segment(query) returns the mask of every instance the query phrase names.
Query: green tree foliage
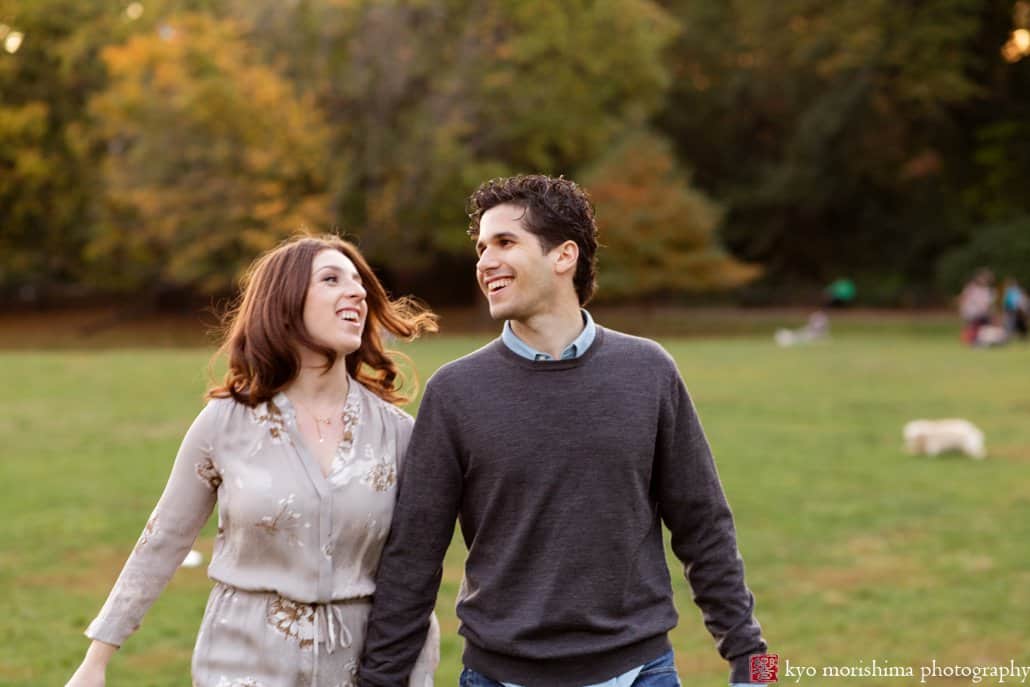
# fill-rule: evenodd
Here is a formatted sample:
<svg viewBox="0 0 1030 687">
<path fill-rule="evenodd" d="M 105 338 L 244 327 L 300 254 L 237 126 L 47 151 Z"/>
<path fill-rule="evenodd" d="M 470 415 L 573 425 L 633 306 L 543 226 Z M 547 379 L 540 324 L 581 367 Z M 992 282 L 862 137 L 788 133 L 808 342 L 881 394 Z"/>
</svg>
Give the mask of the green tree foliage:
<svg viewBox="0 0 1030 687">
<path fill-rule="evenodd" d="M 74 121 L 61 127 L 62 136 L 72 135 L 88 182 L 75 186 L 83 201 L 68 215 L 76 221 L 78 241 L 69 252 L 90 284 L 123 293 L 170 285 L 221 290 L 250 255 L 303 223 L 335 226 L 358 239 L 375 264 L 383 265 L 402 286 L 439 268 L 440 254 L 467 255 L 464 202 L 471 189 L 489 177 L 527 171 L 571 174 L 594 163 L 625 130 L 638 127 L 660 107 L 670 77 L 663 56 L 677 28 L 676 22 L 651 0 L 465 2 L 461 0 L 412 0 L 386 3 L 369 0 L 149 0 L 135 17 L 127 18 L 126 7 L 89 3 L 90 17 L 68 10 L 69 36 L 91 71 L 90 88 L 71 89 L 79 98 Z M 54 182 L 54 175 L 30 164 L 43 110 L 33 106 L 0 119 L 6 138 L 17 143 L 3 159 L 20 160 L 17 196 L 26 204 L 40 200 L 33 183 Z M 62 81 L 51 74 L 40 80 L 40 93 L 63 93 Z M 40 223 L 52 225 L 54 203 L 44 203 Z M 53 10 L 70 0 L 40 0 Z M 52 235 L 72 236 L 65 225 Z M 18 232 L 31 224 L 18 219 Z"/>
<path fill-rule="evenodd" d="M 930 0 L 918 3 L 875 0 L 858 3 L 826 3 L 809 0 L 704 2 L 681 1 L 665 3 L 685 26 L 675 52 L 676 83 L 661 121 L 681 156 L 695 164 L 700 184 L 731 204 L 725 237 L 737 255 L 766 264 L 771 279 L 823 283 L 845 271 L 896 273 L 925 281 L 927 259 L 960 237 L 956 226 L 962 219 L 939 211 L 954 201 L 959 180 L 948 164 L 962 144 L 959 109 L 985 92 L 974 76 L 983 59 L 998 59 L 971 49 L 981 27 L 981 0 Z"/>
<path fill-rule="evenodd" d="M 106 288 L 155 291 L 167 286 L 185 286 L 205 291 L 224 291 L 253 256 L 304 226 L 325 227 L 331 218 L 325 193 L 328 132 L 311 97 L 298 96 L 287 82 L 261 62 L 234 22 L 202 14 L 187 14 L 160 24 L 156 31 L 133 36 L 124 44 L 106 47 L 102 55 L 110 77 L 109 87 L 89 103 L 96 122 L 95 132 L 107 150 L 102 169 L 106 196 L 102 217 L 86 250 L 97 274 L 107 275 Z"/>
<path fill-rule="evenodd" d="M 636 132 L 614 147 L 584 179 L 596 207 L 602 247 L 599 254 L 599 299 L 639 298 L 688 291 L 703 291 L 737 287 L 755 278 L 760 271 L 755 267 L 743 264 L 727 255 L 719 246 L 717 232 L 723 216 L 722 208 L 690 184 L 689 177 L 680 167 L 667 142 L 653 134 Z"/>
<path fill-rule="evenodd" d="M 135 294 L 172 286 L 221 291 L 250 256 L 305 223 L 354 235 L 399 291 L 450 281 L 469 250 L 463 231 L 465 197 L 482 179 L 519 172 L 604 176 L 607 189 L 630 188 L 614 159 L 654 180 L 687 215 L 703 217 L 701 197 L 714 199 L 711 220 L 684 225 L 685 236 L 655 238 L 674 255 L 708 256 L 707 267 L 669 262 L 670 277 L 645 270 L 641 246 L 628 247 L 622 278 L 645 294 L 745 281 L 740 264 L 762 264 L 763 277 L 747 288 L 758 298 L 786 285 L 824 285 L 837 276 L 853 276 L 861 294 L 894 303 L 915 285 L 930 288 L 943 255 L 974 251 L 983 224 L 1012 226 L 1029 212 L 1027 138 L 1030 118 L 1030 58 L 1007 62 L 1000 53 L 1016 27 L 1030 28 L 1028 0 L 876 0 L 830 3 L 813 0 L 506 0 L 484 3 L 447 0 L 147 0 L 129 12 L 130 3 L 93 0 L 0 0 L 0 22 L 26 35 L 15 54 L 0 51 L 0 296 L 81 286 Z M 600 211 L 612 234 L 646 234 L 642 206 L 666 207 L 657 197 Z M 658 140 L 631 134 L 646 129 L 671 142 L 679 169 Z M 742 263 L 725 259 L 722 244 Z M 710 249 L 696 248 L 702 234 Z"/>
<path fill-rule="evenodd" d="M 95 58 L 101 44 L 122 32 L 125 27 L 96 3 L 84 3 L 77 0 L 35 0 L 31 2 L 0 0 L 0 24 L 24 37 L 16 53 L 0 49 L 0 296 L 17 290 L 40 299 L 68 292 L 68 287 L 85 279 L 81 255 L 88 237 L 98 187 L 95 171 L 96 155 L 83 142 L 83 133 L 91 127 L 85 104 L 91 94 L 103 87 L 104 78 Z"/>
<path fill-rule="evenodd" d="M 974 234 L 969 242 L 945 254 L 940 260 L 938 272 L 940 285 L 947 293 L 957 293 L 963 284 L 980 268 L 989 267 L 1000 277 L 1014 277 L 1024 285 L 1030 284 L 1030 214 L 1010 221 L 993 223 L 980 228 Z"/>
<path fill-rule="evenodd" d="M 360 237 L 362 246 L 376 264 L 387 265 L 401 281 L 426 269 L 440 253 L 469 254 L 464 204 L 469 192 L 484 179 L 517 172 L 569 173 L 595 160 L 621 131 L 644 120 L 659 107 L 669 78 L 662 52 L 674 34 L 676 23 L 650 0 L 569 1 L 529 0 L 483 3 L 447 0 L 397 2 L 310 0 L 290 6 L 270 0 L 236 3 L 235 13 L 246 16 L 274 60 L 315 92 L 333 132 L 333 204 L 340 227 Z M 617 35 L 620 49 L 611 49 Z"/>
<path fill-rule="evenodd" d="M 38 101 L 16 106 L 0 107 L 0 138 L 5 144 L 0 150 L 0 207 L 3 213 L 4 230 L 0 236 L 0 252 L 3 268 L 0 278 L 5 285 L 31 281 L 33 275 L 46 270 L 46 252 L 41 249 L 55 237 L 40 230 L 38 219 L 46 213 L 43 205 L 53 169 L 59 165 L 52 153 L 47 150 L 47 105 Z"/>
<path fill-rule="evenodd" d="M 1030 177 L 1030 127 L 1030 102 L 1018 117 L 986 124 L 977 131 L 974 158 L 977 175 L 967 190 L 964 199 L 972 217 L 996 221 L 1007 219 L 1014 215 L 1030 213 L 1030 193 L 1027 188 Z"/>
</svg>

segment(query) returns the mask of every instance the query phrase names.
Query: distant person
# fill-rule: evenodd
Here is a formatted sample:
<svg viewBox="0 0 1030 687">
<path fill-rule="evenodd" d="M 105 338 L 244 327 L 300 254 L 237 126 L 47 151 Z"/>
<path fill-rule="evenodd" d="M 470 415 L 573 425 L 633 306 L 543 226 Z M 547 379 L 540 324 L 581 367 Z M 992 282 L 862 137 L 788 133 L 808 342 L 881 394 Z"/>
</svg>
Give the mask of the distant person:
<svg viewBox="0 0 1030 687">
<path fill-rule="evenodd" d="M 1026 340 L 1028 332 L 1027 320 L 1030 309 L 1030 302 L 1026 292 L 1014 278 L 1007 278 L 1004 284 L 1002 294 L 1002 301 L 1004 320 L 1004 326 L 1008 336 L 1013 337 L 1017 336 L 1021 339 Z"/>
<path fill-rule="evenodd" d="M 993 287 L 994 278 L 992 271 L 982 268 L 964 287 L 958 298 L 959 312 L 964 324 L 962 336 L 963 341 L 972 345 L 977 344 L 981 328 L 991 325 L 991 313 L 995 298 Z"/>
<path fill-rule="evenodd" d="M 810 315 L 805 326 L 797 329 L 789 329 L 785 328 L 777 329 L 774 335 L 775 342 L 781 347 L 788 347 L 800 344 L 805 344 L 827 339 L 830 332 L 830 319 L 823 311 L 816 311 Z"/>
<path fill-rule="evenodd" d="M 332 236 L 294 239 L 261 256 L 251 267 L 239 308 L 234 313 L 223 348 L 230 366 L 223 384 L 208 390 L 208 402 L 185 435 L 166 488 L 104 606 L 85 632 L 93 641 L 67 687 L 103 686 L 107 665 L 115 650 L 131 635 L 184 558 L 217 503 L 219 527 L 208 573 L 214 583 L 191 659 L 193 687 L 335 687 L 353 682 L 375 586 L 374 575 L 393 515 L 396 476 L 414 420 L 394 404 L 403 401 L 396 364 L 383 349 L 382 334 L 410 338 L 435 329 L 435 316 L 406 299 L 392 301 L 354 245 Z M 410 685 L 429 686 L 438 660 L 438 632 L 434 626 L 417 649 Z"/>
<path fill-rule="evenodd" d="M 853 304 L 856 294 L 856 287 L 854 283 L 851 279 L 842 278 L 834 281 L 826 287 L 824 294 L 827 307 L 836 308 L 848 307 Z"/>
<path fill-rule="evenodd" d="M 598 326 L 584 308 L 595 291 L 597 233 L 593 209 L 583 189 L 567 180 L 531 174 L 486 182 L 470 198 L 470 231 L 479 257 L 475 275 L 494 319 L 505 321 L 500 338 L 439 370 L 428 383 L 401 476 L 394 525 L 379 568 L 372 614 L 358 682 L 363 687 L 393 687 L 406 684 L 428 629 L 441 578 L 442 563 L 458 520 L 468 552 L 457 608 L 465 643 L 462 687 L 580 687 L 597 684 L 642 687 L 679 686 L 668 633 L 678 622 L 662 536 L 662 522 L 670 528 L 672 552 L 683 562 L 696 601 L 736 684 L 749 683 L 753 669 L 769 669 L 766 645 L 753 614 L 754 599 L 746 584 L 732 516 L 699 418 L 674 361 L 657 343 Z"/>
</svg>

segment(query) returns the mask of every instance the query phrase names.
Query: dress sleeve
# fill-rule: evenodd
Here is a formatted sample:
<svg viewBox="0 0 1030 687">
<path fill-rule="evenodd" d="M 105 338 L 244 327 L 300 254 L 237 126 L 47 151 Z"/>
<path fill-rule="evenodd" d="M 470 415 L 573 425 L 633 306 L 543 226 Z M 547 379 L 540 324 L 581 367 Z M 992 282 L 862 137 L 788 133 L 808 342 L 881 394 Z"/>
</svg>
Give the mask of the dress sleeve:
<svg viewBox="0 0 1030 687">
<path fill-rule="evenodd" d="M 400 418 L 396 425 L 396 433 L 397 441 L 396 445 L 397 457 L 397 468 L 399 473 L 403 468 L 403 463 L 412 437 L 414 422 L 414 418 L 403 411 L 397 410 L 396 412 L 399 418 Z"/>
<path fill-rule="evenodd" d="M 119 646 L 139 627 L 143 617 L 184 559 L 214 508 L 217 489 L 221 481 L 215 458 L 215 440 L 220 401 L 212 401 L 201 411 L 184 438 L 174 462 L 166 487 L 99 614 L 84 632 L 88 638 Z"/>
</svg>

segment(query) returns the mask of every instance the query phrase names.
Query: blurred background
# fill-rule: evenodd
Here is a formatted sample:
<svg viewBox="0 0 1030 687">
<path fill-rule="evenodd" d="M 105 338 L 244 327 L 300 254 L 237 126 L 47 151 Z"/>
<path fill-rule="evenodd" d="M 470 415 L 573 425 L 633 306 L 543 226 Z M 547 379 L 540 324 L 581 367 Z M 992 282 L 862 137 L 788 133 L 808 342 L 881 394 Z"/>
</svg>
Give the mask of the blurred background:
<svg viewBox="0 0 1030 687">
<path fill-rule="evenodd" d="M 0 0 L 0 522 L 0 685 L 63 685 L 87 647 L 81 631 L 97 612 L 163 487 L 176 446 L 200 407 L 213 340 L 205 335 L 251 259 L 299 229 L 338 232 L 358 243 L 394 294 L 413 293 L 443 313 L 442 334 L 404 347 L 423 381 L 439 366 L 482 345 L 499 331 L 477 299 L 464 202 L 483 179 L 523 172 L 561 173 L 585 186 L 595 200 L 601 232 L 600 286 L 593 312 L 601 324 L 658 338 L 677 361 L 701 412 L 735 516 L 759 618 L 782 665 L 898 666 L 1030 664 L 1026 620 L 1030 615 L 1030 345 L 988 346 L 1017 336 L 1008 295 L 1030 284 L 1030 6 L 1026 0 L 496 0 Z M 181 570 L 111 667 L 109 685 L 182 686 L 210 584 L 202 567 Z M 669 559 L 682 621 L 672 636 L 681 673 L 691 684 L 725 684 L 726 668 L 704 628 L 676 560 Z M 965 418 L 984 431 L 988 458 L 906 456 L 901 428 L 918 418 Z M 443 628 L 440 685 L 455 684 L 462 654 L 454 608 L 465 549 L 457 539 L 448 554 L 438 610 Z M 891 687 L 915 682 L 871 675 L 848 684 Z M 210 558 L 215 525 L 208 522 L 195 547 Z M 953 672 L 928 684 L 969 685 Z"/>
<path fill-rule="evenodd" d="M 301 227 L 355 237 L 393 291 L 418 294 L 436 307 L 470 305 L 472 252 L 465 234 L 465 198 L 484 179 L 521 172 L 563 174 L 586 185 L 597 203 L 603 242 L 600 302 L 814 304 L 831 281 L 849 280 L 861 305 L 918 307 L 946 305 L 976 267 L 1030 281 L 1030 3 L 1024 0 L 867 0 L 839 3 L 798 0 L 408 1 L 316 0 L 0 0 L 0 302 L 23 310 L 114 302 L 140 311 L 191 307 L 232 291 L 236 276 L 252 257 Z"/>
</svg>

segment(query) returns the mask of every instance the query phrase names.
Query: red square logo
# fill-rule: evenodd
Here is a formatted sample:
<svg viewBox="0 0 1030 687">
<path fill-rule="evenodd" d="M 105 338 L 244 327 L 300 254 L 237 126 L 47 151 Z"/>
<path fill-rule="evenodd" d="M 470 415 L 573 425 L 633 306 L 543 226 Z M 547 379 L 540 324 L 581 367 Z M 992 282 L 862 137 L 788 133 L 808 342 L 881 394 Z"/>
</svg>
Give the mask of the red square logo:
<svg viewBox="0 0 1030 687">
<path fill-rule="evenodd" d="M 764 654 L 750 656 L 750 681 L 753 683 L 770 683 L 778 681 L 778 654 Z"/>
</svg>

